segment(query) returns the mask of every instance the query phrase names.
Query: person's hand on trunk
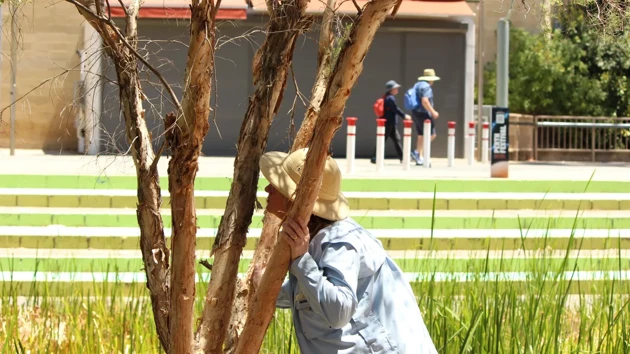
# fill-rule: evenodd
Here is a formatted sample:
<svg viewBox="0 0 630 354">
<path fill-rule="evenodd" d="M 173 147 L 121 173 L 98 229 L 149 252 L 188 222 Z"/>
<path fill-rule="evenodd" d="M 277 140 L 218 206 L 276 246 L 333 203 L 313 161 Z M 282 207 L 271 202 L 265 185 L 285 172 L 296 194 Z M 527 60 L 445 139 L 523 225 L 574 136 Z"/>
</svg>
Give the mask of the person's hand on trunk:
<svg viewBox="0 0 630 354">
<path fill-rule="evenodd" d="M 310 240 L 310 234 L 306 222 L 287 217 L 281 228 L 281 236 L 285 238 L 291 249 L 291 261 L 292 261 L 301 256 L 307 252 Z"/>
</svg>

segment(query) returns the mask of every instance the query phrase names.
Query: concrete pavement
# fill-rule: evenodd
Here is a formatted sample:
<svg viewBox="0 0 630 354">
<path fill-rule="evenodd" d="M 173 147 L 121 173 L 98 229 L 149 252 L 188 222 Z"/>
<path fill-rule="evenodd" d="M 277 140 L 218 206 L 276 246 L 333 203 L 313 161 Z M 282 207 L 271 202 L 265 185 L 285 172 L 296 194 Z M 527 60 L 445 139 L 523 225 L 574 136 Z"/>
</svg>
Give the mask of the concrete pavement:
<svg viewBox="0 0 630 354">
<path fill-rule="evenodd" d="M 15 156 L 9 156 L 8 149 L 0 149 L 0 174 L 65 175 L 132 176 L 136 173 L 131 156 L 108 156 L 62 155 L 46 154 L 40 150 L 17 150 Z M 399 178 L 406 179 L 490 179 L 490 170 L 488 164 L 475 163 L 469 167 L 463 159 L 456 159 L 454 167 L 447 167 L 447 159 L 433 158 L 431 169 L 413 165 L 408 171 L 402 171 L 402 165 L 396 160 L 386 160 L 384 170 L 378 174 L 375 170 L 375 165 L 371 164 L 368 159 L 359 159 L 355 161 L 355 171 L 351 174 L 346 173 L 347 159 L 335 159 L 344 174 L 344 178 L 363 179 Z M 510 162 L 509 180 L 565 180 L 588 181 L 591 177 L 595 181 L 630 181 L 630 164 L 616 163 L 544 163 Z M 232 177 L 234 159 L 225 157 L 200 157 L 198 177 Z M 160 159 L 158 166 L 160 176 L 167 176 L 168 158 L 165 156 Z"/>
</svg>

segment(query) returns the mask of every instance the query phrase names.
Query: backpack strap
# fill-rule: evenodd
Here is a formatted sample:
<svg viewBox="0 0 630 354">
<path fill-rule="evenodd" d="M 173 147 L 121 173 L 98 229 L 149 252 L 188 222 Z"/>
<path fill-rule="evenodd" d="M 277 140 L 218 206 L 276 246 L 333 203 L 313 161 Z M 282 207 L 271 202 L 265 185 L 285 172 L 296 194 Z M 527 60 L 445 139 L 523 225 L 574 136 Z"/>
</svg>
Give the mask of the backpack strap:
<svg viewBox="0 0 630 354">
<path fill-rule="evenodd" d="M 418 111 L 422 106 L 422 98 L 420 94 L 420 83 L 423 81 L 417 81 L 417 82 L 415 85 L 415 90 L 417 98 L 418 105 Z"/>
</svg>

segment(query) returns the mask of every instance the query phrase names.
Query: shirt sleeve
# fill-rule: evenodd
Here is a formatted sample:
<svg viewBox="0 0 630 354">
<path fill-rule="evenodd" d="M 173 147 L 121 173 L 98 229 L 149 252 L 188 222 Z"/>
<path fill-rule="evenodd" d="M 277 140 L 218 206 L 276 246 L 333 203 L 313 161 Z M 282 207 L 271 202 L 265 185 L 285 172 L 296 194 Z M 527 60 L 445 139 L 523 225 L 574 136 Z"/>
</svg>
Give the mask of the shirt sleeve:
<svg viewBox="0 0 630 354">
<path fill-rule="evenodd" d="M 291 273 L 297 278 L 298 285 L 306 297 L 313 311 L 321 315 L 326 321 L 330 327 L 336 329 L 344 327 L 351 319 L 356 309 L 358 302 L 356 295 L 360 262 L 358 252 L 347 243 L 329 245 L 323 252 L 319 264 L 307 253 L 293 261 L 290 268 Z"/>
<path fill-rule="evenodd" d="M 399 108 L 395 100 L 394 96 L 390 95 L 386 97 L 385 104 L 386 109 L 389 110 L 393 111 L 398 115 L 403 118 L 405 117 L 405 113 Z"/>
<path fill-rule="evenodd" d="M 290 283 L 287 279 L 282 285 L 281 290 L 276 301 L 276 306 L 277 308 L 286 309 L 291 308 L 292 302 L 290 291 L 291 291 L 290 287 Z"/>
<path fill-rule="evenodd" d="M 418 88 L 420 98 L 427 97 L 431 97 L 431 86 L 427 85 L 419 85 L 419 90 Z"/>
</svg>

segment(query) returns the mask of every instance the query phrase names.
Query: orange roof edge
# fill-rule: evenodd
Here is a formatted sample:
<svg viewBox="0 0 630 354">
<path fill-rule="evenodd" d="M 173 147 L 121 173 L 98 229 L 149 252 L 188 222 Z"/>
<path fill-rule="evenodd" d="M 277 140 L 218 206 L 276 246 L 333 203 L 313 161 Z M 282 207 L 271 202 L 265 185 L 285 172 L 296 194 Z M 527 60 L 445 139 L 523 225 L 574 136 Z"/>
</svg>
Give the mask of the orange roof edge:
<svg viewBox="0 0 630 354">
<path fill-rule="evenodd" d="M 450 18 L 475 17 L 475 14 L 465 0 L 433 0 L 427 1 L 403 0 L 395 18 Z M 166 18 L 183 19 L 190 18 L 190 0 L 146 0 L 139 11 L 139 18 Z M 265 0 L 253 0 L 253 9 L 248 8 L 245 0 L 222 0 L 217 19 L 246 19 L 248 11 L 255 13 L 267 13 Z M 336 12 L 341 15 L 355 15 L 357 11 L 351 0 L 338 0 Z M 327 2 L 323 0 L 310 0 L 306 13 L 315 15 L 322 14 Z M 124 17 L 124 12 L 118 2 L 111 2 L 111 17 Z M 364 6 L 369 0 L 356 0 L 359 6 Z M 123 0 L 125 4 L 129 0 Z"/>
<path fill-rule="evenodd" d="M 189 19 L 191 15 L 190 12 L 190 0 L 145 0 L 138 13 L 138 18 L 173 19 Z M 219 10 L 217 14 L 217 19 L 224 20 L 245 20 L 247 17 L 247 3 L 243 0 L 222 0 Z M 125 16 L 124 11 L 118 2 L 111 1 L 111 17 L 124 18 Z M 126 6 L 128 1 L 123 0 Z"/>
<path fill-rule="evenodd" d="M 396 17 L 397 18 L 445 18 L 468 17 L 475 17 L 475 14 L 465 0 L 429 1 L 403 0 Z M 358 12 L 351 0 L 342 0 L 337 3 L 337 13 L 345 15 L 354 15 Z M 322 14 L 326 6 L 326 1 L 320 0 L 310 0 L 306 13 L 315 14 Z M 254 12 L 266 13 L 267 9 L 264 0 L 254 0 Z M 368 1 L 366 0 L 357 0 L 357 4 L 362 8 Z"/>
</svg>

